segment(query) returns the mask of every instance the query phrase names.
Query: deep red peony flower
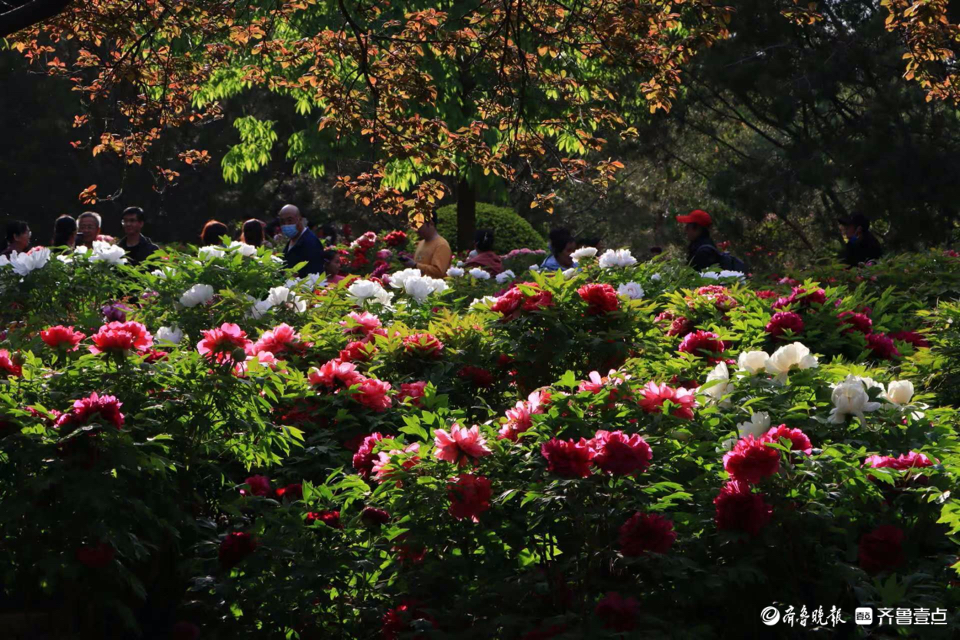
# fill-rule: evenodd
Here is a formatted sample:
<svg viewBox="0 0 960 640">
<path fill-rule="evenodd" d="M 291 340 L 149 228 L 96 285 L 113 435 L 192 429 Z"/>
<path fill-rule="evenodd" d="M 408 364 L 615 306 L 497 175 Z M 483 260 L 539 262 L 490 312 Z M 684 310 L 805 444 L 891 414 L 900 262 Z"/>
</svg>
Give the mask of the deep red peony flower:
<svg viewBox="0 0 960 640">
<path fill-rule="evenodd" d="M 347 363 L 352 362 L 367 362 L 377 353 L 378 349 L 370 343 L 358 341 L 352 341 L 347 344 L 344 349 L 340 351 L 338 359 L 343 362 Z"/>
<path fill-rule="evenodd" d="M 364 479 L 369 478 L 373 470 L 374 464 L 378 457 L 374 450 L 377 444 L 384 439 L 381 433 L 375 432 L 365 437 L 362 442 L 359 448 L 353 457 L 352 462 L 354 468 Z"/>
<path fill-rule="evenodd" d="M 766 526 L 772 515 L 772 507 L 765 502 L 761 494 L 753 493 L 749 484 L 734 480 L 725 484 L 714 501 L 716 508 L 715 519 L 718 529 L 742 531 L 755 536 Z"/>
<path fill-rule="evenodd" d="M 303 488 L 301 483 L 293 483 L 281 488 L 277 489 L 275 493 L 277 499 L 280 500 L 291 501 L 302 500 L 303 496 Z"/>
<path fill-rule="evenodd" d="M 378 527 L 387 524 L 390 519 L 389 513 L 383 510 L 368 506 L 364 508 L 361 514 L 361 522 L 368 527 Z"/>
<path fill-rule="evenodd" d="M 447 485 L 450 502 L 449 513 L 458 520 L 468 518 L 477 523 L 477 516 L 490 508 L 490 501 L 492 494 L 490 481 L 486 477 L 469 474 L 460 474 L 456 479 Z"/>
<path fill-rule="evenodd" d="M 678 406 L 672 410 L 671 414 L 676 417 L 689 420 L 694 417 L 693 409 L 696 401 L 695 394 L 689 390 L 681 387 L 676 389 L 672 388 L 666 384 L 658 384 L 650 381 L 643 389 L 643 396 L 640 401 L 641 408 L 648 413 L 661 413 L 665 402 L 669 401 Z"/>
<path fill-rule="evenodd" d="M 100 569 L 105 567 L 112 562 L 115 556 L 115 549 L 106 542 L 102 542 L 95 545 L 85 545 L 78 548 L 75 554 L 77 561 L 89 568 Z"/>
<path fill-rule="evenodd" d="M 246 334 L 239 326 L 233 323 L 223 323 L 221 327 L 203 331 L 204 338 L 197 345 L 197 351 L 215 364 L 232 364 L 240 359 L 236 357 L 236 352 L 246 352 L 251 343 Z"/>
<path fill-rule="evenodd" d="M 395 608 L 390 610 L 384 615 L 381 630 L 382 640 L 397 640 L 402 636 L 414 631 L 414 621 L 427 621 L 432 626 L 436 626 L 433 618 L 419 609 L 419 604 L 414 601 L 408 601 Z"/>
<path fill-rule="evenodd" d="M 706 357 L 712 360 L 718 359 L 726 348 L 726 344 L 713 332 L 699 330 L 685 336 L 677 349 L 681 352 L 689 353 L 695 356 L 702 357 Z"/>
<path fill-rule="evenodd" d="M 117 353 L 124 354 L 134 351 L 143 352 L 149 349 L 153 344 L 153 337 L 140 322 L 111 322 L 100 327 L 97 333 L 92 336 L 93 346 L 89 347 L 90 352 L 95 354 L 104 353 Z"/>
<path fill-rule="evenodd" d="M 881 525 L 869 533 L 862 535 L 859 542 L 858 562 L 861 568 L 872 574 L 887 570 L 891 570 L 904 564 L 906 560 L 902 545 L 905 535 L 903 530 L 893 525 Z"/>
<path fill-rule="evenodd" d="M 800 315 L 794 312 L 778 312 L 773 315 L 765 328 L 766 332 L 773 338 L 779 338 L 788 330 L 792 331 L 794 335 L 802 334 L 804 327 L 804 323 Z"/>
<path fill-rule="evenodd" d="M 838 313 L 837 317 L 843 327 L 842 333 L 846 333 L 859 332 L 865 334 L 870 334 L 873 324 L 871 319 L 866 314 L 849 311 Z"/>
<path fill-rule="evenodd" d="M 760 290 L 753 292 L 757 297 L 761 299 L 770 299 L 777 298 L 778 294 L 774 291 L 766 290 Z"/>
<path fill-rule="evenodd" d="M 86 337 L 82 332 L 74 330 L 73 326 L 56 325 L 40 332 L 41 339 L 47 345 L 53 349 L 76 350 L 80 342 Z"/>
<path fill-rule="evenodd" d="M 890 359 L 899 358 L 901 355 L 897 349 L 893 340 L 885 334 L 881 333 L 871 333 L 866 336 L 868 347 L 876 357 L 883 359 Z"/>
<path fill-rule="evenodd" d="M 764 478 L 774 474 L 779 470 L 780 454 L 776 449 L 766 446 L 767 439 L 763 438 L 758 439 L 751 435 L 747 435 L 736 443 L 732 451 L 725 454 L 723 458 L 724 468 L 733 480 L 751 484 L 755 484 Z"/>
<path fill-rule="evenodd" d="M 434 430 L 436 450 L 435 454 L 438 459 L 463 466 L 472 460 L 491 455 L 492 451 L 486 446 L 486 442 L 477 425 L 467 429 L 455 422 L 448 433 L 445 429 Z"/>
<path fill-rule="evenodd" d="M 329 388 L 349 388 L 363 381 L 365 377 L 356 370 L 356 366 L 351 363 L 345 363 L 338 359 L 333 359 L 323 364 L 319 369 L 311 368 L 308 372 L 308 380 L 311 385 Z"/>
<path fill-rule="evenodd" d="M 627 632 L 633 630 L 636 626 L 636 617 L 639 611 L 639 602 L 633 598 L 624 598 L 617 592 L 608 592 L 605 597 L 598 602 L 595 609 L 595 615 L 601 620 L 603 627 L 618 632 Z"/>
<path fill-rule="evenodd" d="M 420 406 L 420 400 L 425 394 L 425 389 L 428 382 L 422 381 L 418 381 L 418 382 L 406 383 L 401 384 L 399 398 L 401 402 L 409 401 L 410 404 L 414 406 Z"/>
<path fill-rule="evenodd" d="M 340 520 L 340 512 L 337 510 L 325 510 L 320 512 L 308 512 L 306 516 L 305 520 L 308 525 L 312 525 L 317 522 L 321 522 L 330 528 L 339 529 L 343 529 L 343 526 Z"/>
<path fill-rule="evenodd" d="M 552 439 L 542 444 L 541 453 L 548 463 L 548 471 L 567 478 L 585 478 L 591 475 L 591 466 L 595 452 L 583 437 L 578 442 L 571 439 L 567 441 Z"/>
<path fill-rule="evenodd" d="M 616 290 L 609 284 L 590 283 L 582 286 L 576 291 L 579 295 L 588 305 L 588 314 L 595 315 L 599 315 L 609 313 L 618 310 L 620 305 Z"/>
<path fill-rule="evenodd" d="M 646 441 L 638 434 L 627 435 L 620 431 L 609 432 L 601 429 L 596 434 L 590 444 L 596 453 L 593 463 L 605 472 L 617 475 L 632 475 L 646 470 L 652 458 L 652 450 Z"/>
<path fill-rule="evenodd" d="M 486 369 L 470 365 L 466 365 L 460 369 L 457 375 L 459 378 L 470 381 L 474 386 L 482 388 L 493 386 L 495 380 L 492 373 Z"/>
<path fill-rule="evenodd" d="M 677 537 L 673 529 L 673 522 L 659 515 L 637 512 L 619 528 L 618 542 L 622 555 L 631 557 L 641 556 L 651 552 L 663 554 L 670 550 Z"/>
<path fill-rule="evenodd" d="M 396 230 L 387 234 L 384 238 L 384 243 L 389 246 L 396 247 L 404 245 L 407 241 L 407 237 L 406 233 L 400 230 Z"/>
<path fill-rule="evenodd" d="M 550 307 L 554 305 L 552 292 L 540 290 L 538 286 L 533 283 L 522 283 L 537 288 L 537 292 L 531 295 L 527 296 L 523 304 L 523 310 L 529 312 L 536 311 L 540 309 Z"/>
<path fill-rule="evenodd" d="M 14 361 L 9 352 L 5 349 L 0 349 L 0 375 L 7 377 L 11 376 L 16 377 L 22 377 L 22 367 Z"/>
<path fill-rule="evenodd" d="M 272 497 L 274 494 L 270 479 L 263 475 L 255 475 L 245 479 L 244 483 L 250 488 L 248 489 L 241 489 L 240 494 L 245 496 L 249 495 L 261 497 Z"/>
<path fill-rule="evenodd" d="M 406 352 L 424 357 L 438 358 L 445 346 L 436 337 L 428 333 L 415 333 L 408 336 L 403 339 L 403 345 Z"/>
<path fill-rule="evenodd" d="M 119 429 L 124 425 L 124 416 L 120 411 L 122 404 L 115 396 L 106 395 L 102 397 L 95 392 L 88 397 L 76 400 L 71 410 L 61 415 L 57 420 L 56 424 L 57 428 L 82 426 L 88 423 L 96 416 Z"/>
<path fill-rule="evenodd" d="M 779 443 L 781 438 L 787 438 L 791 443 L 791 450 L 810 455 L 812 451 L 812 445 L 807 435 L 801 429 L 792 429 L 784 425 L 780 425 L 771 429 L 760 438 L 764 441 Z"/>
<path fill-rule="evenodd" d="M 771 307 L 775 310 L 781 309 L 788 306 L 794 305 L 802 307 L 808 307 L 813 304 L 823 305 L 826 301 L 825 289 L 818 289 L 808 292 L 802 287 L 795 286 L 790 296 L 778 299 Z M 781 280 L 781 284 L 786 283 Z"/>
<path fill-rule="evenodd" d="M 360 382 L 358 387 L 352 391 L 352 397 L 362 405 L 376 412 L 382 412 L 389 408 L 392 404 L 392 400 L 388 393 L 392 387 L 388 382 L 371 378 L 364 378 Z"/>
<path fill-rule="evenodd" d="M 929 348 L 930 345 L 924 336 L 914 331 L 901 331 L 888 334 L 893 340 L 909 343 L 915 348 Z"/>
<path fill-rule="evenodd" d="M 514 287 L 503 294 L 491 305 L 491 310 L 504 316 L 508 316 L 519 310 L 523 303 L 525 298 L 523 292 L 519 289 Z"/>
<path fill-rule="evenodd" d="M 245 558 L 253 553 L 258 546 L 258 542 L 256 538 L 245 532 L 231 532 L 226 535 L 221 543 L 218 556 L 221 567 L 226 570 L 232 569 Z"/>
<path fill-rule="evenodd" d="M 300 337 L 294 328 L 286 324 L 281 324 L 276 327 L 263 333 L 257 342 L 250 346 L 248 350 L 251 355 L 256 355 L 262 352 L 270 353 L 277 357 L 297 350 L 300 345 Z"/>
</svg>

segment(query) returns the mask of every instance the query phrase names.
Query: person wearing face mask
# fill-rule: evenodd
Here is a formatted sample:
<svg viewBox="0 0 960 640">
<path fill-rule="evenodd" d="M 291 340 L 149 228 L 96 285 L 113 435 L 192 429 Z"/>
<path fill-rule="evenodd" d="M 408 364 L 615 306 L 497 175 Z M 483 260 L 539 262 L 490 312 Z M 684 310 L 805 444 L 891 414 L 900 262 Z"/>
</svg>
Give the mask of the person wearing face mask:
<svg viewBox="0 0 960 640">
<path fill-rule="evenodd" d="M 874 262 L 880 258 L 883 252 L 882 247 L 877 239 L 869 230 L 871 220 L 861 213 L 855 213 L 838 221 L 841 226 L 847 241 L 840 258 L 850 267 L 854 267 L 860 264 Z"/>
<path fill-rule="evenodd" d="M 306 227 L 306 222 L 296 206 L 288 204 L 282 207 L 278 215 L 281 233 L 288 240 L 282 251 L 287 268 L 292 268 L 301 263 L 305 263 L 298 271 L 298 277 L 304 277 L 311 274 L 324 274 L 324 246 L 315 233 Z"/>
</svg>

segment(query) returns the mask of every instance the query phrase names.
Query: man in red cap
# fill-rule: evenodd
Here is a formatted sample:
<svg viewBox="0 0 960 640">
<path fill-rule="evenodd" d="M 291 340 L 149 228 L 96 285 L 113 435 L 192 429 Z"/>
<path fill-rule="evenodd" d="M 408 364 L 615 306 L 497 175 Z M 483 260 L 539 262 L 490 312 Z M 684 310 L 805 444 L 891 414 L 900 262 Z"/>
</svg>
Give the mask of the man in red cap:
<svg viewBox="0 0 960 640">
<path fill-rule="evenodd" d="M 676 217 L 678 222 L 685 224 L 685 231 L 690 244 L 688 248 L 688 261 L 691 267 L 698 271 L 702 271 L 721 262 L 722 255 L 713 242 L 709 232 L 712 225 L 712 219 L 707 212 L 700 210 L 695 210 L 686 215 L 680 215 Z"/>
</svg>

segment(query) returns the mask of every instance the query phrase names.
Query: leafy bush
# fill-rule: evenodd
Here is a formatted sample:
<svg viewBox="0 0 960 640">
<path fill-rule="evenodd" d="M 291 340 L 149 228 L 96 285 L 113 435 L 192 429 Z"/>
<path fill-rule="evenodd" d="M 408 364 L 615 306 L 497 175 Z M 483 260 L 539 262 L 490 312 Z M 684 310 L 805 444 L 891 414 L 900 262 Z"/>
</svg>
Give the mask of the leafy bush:
<svg viewBox="0 0 960 640">
<path fill-rule="evenodd" d="M 511 209 L 484 203 L 476 203 L 476 229 L 490 228 L 495 231 L 494 251 L 500 254 L 505 254 L 515 249 L 527 248 L 534 249 L 545 249 L 547 244 L 544 238 L 524 219 Z M 458 229 L 455 204 L 437 209 L 439 233 L 455 244 Z M 472 247 L 460 247 L 461 250 L 472 249 Z"/>
</svg>

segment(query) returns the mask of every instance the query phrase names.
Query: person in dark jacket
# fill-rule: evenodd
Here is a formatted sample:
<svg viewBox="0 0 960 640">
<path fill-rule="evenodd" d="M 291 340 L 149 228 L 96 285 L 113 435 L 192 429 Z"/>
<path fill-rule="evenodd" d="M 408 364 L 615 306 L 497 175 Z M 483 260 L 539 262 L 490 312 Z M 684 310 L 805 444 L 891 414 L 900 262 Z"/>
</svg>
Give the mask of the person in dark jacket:
<svg viewBox="0 0 960 640">
<path fill-rule="evenodd" d="M 6 233 L 5 237 L 6 245 L 0 254 L 4 256 L 10 256 L 13 252 L 22 253 L 26 252 L 30 245 L 31 241 L 31 230 L 26 222 L 17 220 L 9 222 L 6 227 Z"/>
<path fill-rule="evenodd" d="M 145 222 L 145 213 L 140 207 L 128 207 L 123 211 L 121 219 L 124 236 L 116 245 L 125 250 L 128 263 L 135 266 L 139 264 L 159 249 L 150 239 L 141 233 Z"/>
<path fill-rule="evenodd" d="M 297 271 L 300 278 L 312 274 L 323 274 L 325 265 L 323 244 L 313 232 L 306 227 L 306 222 L 296 206 L 288 204 L 281 208 L 278 217 L 281 224 L 281 233 L 289 240 L 283 250 L 284 259 L 288 268 L 292 268 L 301 263 L 307 263 Z"/>
<path fill-rule="evenodd" d="M 686 215 L 680 215 L 676 217 L 677 221 L 685 225 L 685 231 L 689 242 L 688 251 L 688 264 L 697 271 L 703 271 L 711 266 L 720 264 L 722 255 L 715 245 L 710 235 L 710 229 L 713 221 L 707 212 L 700 210 L 695 210 Z"/>
<path fill-rule="evenodd" d="M 875 236 L 869 231 L 870 221 L 863 213 L 855 213 L 844 218 L 838 219 L 847 241 L 840 258 L 850 267 L 854 267 L 860 264 L 873 262 L 881 258 L 883 251 L 882 246 Z"/>
</svg>

